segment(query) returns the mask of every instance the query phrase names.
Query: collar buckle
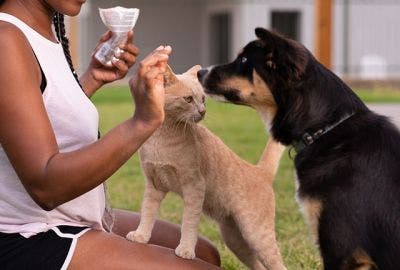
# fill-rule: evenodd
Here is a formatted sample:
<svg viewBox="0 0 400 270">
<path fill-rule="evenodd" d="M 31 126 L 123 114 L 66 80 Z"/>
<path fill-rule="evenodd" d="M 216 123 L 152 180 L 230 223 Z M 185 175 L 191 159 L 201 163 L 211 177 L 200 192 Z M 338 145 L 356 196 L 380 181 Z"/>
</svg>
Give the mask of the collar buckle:
<svg viewBox="0 0 400 270">
<path fill-rule="evenodd" d="M 314 140 L 313 136 L 306 132 L 307 133 L 304 133 L 302 137 L 302 141 L 303 141 L 305 145 L 309 146 L 310 145 L 314 142 Z"/>
</svg>

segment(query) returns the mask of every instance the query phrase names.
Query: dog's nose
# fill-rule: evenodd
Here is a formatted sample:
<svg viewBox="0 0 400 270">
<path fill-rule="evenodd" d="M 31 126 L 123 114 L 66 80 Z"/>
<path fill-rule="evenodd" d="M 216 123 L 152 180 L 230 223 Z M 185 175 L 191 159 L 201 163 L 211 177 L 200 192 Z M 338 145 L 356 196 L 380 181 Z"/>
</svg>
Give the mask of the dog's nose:
<svg viewBox="0 0 400 270">
<path fill-rule="evenodd" d="M 205 76 L 208 72 L 208 70 L 206 69 L 202 69 L 197 72 L 197 76 L 199 81 L 202 82 Z"/>
</svg>

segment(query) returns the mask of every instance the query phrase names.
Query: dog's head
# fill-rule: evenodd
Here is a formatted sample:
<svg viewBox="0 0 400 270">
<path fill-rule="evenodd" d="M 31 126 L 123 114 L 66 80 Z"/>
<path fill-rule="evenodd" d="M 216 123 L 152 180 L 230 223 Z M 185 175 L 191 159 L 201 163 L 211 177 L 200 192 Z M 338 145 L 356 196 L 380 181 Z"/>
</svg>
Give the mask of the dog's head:
<svg viewBox="0 0 400 270">
<path fill-rule="evenodd" d="M 282 98 L 277 91 L 288 91 L 299 83 L 307 65 L 308 57 L 309 53 L 302 45 L 295 41 L 285 38 L 280 35 L 258 27 L 255 31 L 258 39 L 247 44 L 234 61 L 224 65 L 216 66 L 198 71 L 198 77 L 208 95 L 218 100 L 252 107 L 265 115 L 270 122 L 276 113 L 277 107 Z"/>
</svg>

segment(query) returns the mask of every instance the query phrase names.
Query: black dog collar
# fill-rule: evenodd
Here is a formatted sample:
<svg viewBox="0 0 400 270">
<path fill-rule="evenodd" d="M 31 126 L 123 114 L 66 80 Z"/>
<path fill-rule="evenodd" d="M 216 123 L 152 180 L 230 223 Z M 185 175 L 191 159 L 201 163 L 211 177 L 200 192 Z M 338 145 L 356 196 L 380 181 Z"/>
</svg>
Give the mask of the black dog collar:
<svg viewBox="0 0 400 270">
<path fill-rule="evenodd" d="M 303 134 L 301 139 L 299 140 L 293 140 L 292 145 L 296 151 L 298 153 L 305 149 L 308 146 L 312 144 L 321 137 L 342 123 L 347 120 L 355 114 L 354 112 L 352 113 L 347 115 L 342 118 L 337 122 L 333 124 L 323 128 L 311 134 L 307 132 Z"/>
</svg>

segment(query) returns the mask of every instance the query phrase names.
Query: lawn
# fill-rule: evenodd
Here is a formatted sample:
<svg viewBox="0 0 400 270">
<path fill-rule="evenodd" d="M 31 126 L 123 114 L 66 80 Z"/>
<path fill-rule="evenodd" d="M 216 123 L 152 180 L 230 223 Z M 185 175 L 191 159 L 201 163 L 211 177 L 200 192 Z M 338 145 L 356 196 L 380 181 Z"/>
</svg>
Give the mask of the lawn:
<svg viewBox="0 0 400 270">
<path fill-rule="evenodd" d="M 276 228 L 282 254 L 288 269 L 295 270 L 305 269 L 310 270 L 321 269 L 321 262 L 317 251 L 309 235 L 308 230 L 298 209 L 295 199 L 294 177 L 293 163 L 286 152 L 282 160 L 274 186 L 276 194 L 277 204 Z M 208 99 L 207 104 L 207 116 L 203 124 L 218 136 L 241 157 L 249 162 L 256 163 L 262 152 L 268 137 L 258 115 L 251 109 L 244 107 L 218 103 Z M 139 211 L 144 187 L 144 179 L 140 167 L 137 155 L 134 155 L 108 182 L 111 200 L 113 207 Z M 133 112 L 133 106 L 128 89 L 120 88 L 116 89 L 112 88 L 100 91 L 93 99 L 100 113 L 100 127 L 103 134 L 116 125 L 131 116 Z M 220 251 L 224 269 L 246 269 L 224 245 L 221 239 L 216 224 L 207 217 L 203 217 L 200 226 L 200 233 L 214 242 Z M 162 204 L 160 218 L 176 223 L 180 223 L 182 211 L 182 200 L 174 194 L 169 194 Z M 374 91 L 361 90 L 357 92 L 363 99 L 369 102 L 400 102 L 400 92 Z"/>
</svg>

